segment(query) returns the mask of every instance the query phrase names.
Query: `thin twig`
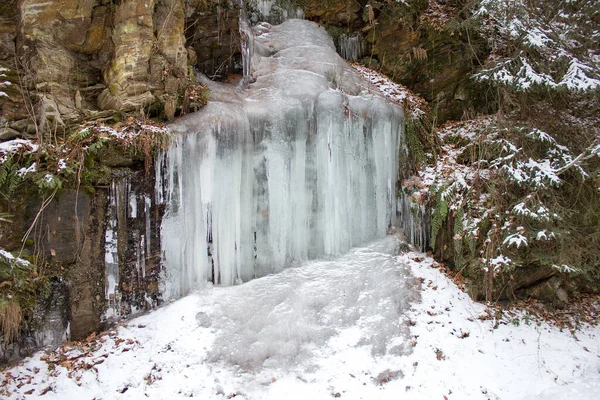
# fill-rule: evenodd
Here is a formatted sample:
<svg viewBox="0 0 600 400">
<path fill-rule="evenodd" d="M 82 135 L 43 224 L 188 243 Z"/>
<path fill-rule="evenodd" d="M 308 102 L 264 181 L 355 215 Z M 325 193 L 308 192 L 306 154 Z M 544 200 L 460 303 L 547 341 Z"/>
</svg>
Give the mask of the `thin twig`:
<svg viewBox="0 0 600 400">
<path fill-rule="evenodd" d="M 23 251 L 27 240 L 29 236 L 35 227 L 39 218 L 45 209 L 51 202 L 55 196 L 58 191 L 58 186 L 51 195 L 46 199 L 42 203 L 42 204 L 31 225 L 21 240 L 23 243 L 19 253 L 19 257 L 21 257 Z"/>
</svg>

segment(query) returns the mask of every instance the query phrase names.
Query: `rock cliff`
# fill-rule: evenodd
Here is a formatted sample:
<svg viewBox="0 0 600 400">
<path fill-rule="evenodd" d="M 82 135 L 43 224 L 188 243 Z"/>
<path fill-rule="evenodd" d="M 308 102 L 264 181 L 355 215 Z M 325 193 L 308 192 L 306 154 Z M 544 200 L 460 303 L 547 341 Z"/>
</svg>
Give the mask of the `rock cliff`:
<svg viewBox="0 0 600 400">
<path fill-rule="evenodd" d="M 143 114 L 169 119 L 194 107 L 190 102 L 190 89 L 195 83 L 193 68 L 197 64 L 202 72 L 213 75 L 230 73 L 235 69 L 234 61 L 239 57 L 237 12 L 230 5 L 221 5 L 214 1 L 154 0 L 141 1 L 75 0 L 58 1 L 26 0 L 9 0 L 0 5 L 0 66 L 4 83 L 0 97 L 0 140 L 25 135 L 36 135 L 41 138 L 63 133 L 68 127 L 85 120 L 107 118 L 126 113 Z"/>
</svg>

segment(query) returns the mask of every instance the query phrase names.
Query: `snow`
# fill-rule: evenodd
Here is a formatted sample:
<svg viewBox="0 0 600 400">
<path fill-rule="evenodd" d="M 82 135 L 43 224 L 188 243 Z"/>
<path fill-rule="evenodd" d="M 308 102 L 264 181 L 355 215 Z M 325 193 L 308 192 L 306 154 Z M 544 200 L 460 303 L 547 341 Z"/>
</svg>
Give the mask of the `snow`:
<svg viewBox="0 0 600 400">
<path fill-rule="evenodd" d="M 554 232 L 548 232 L 547 230 L 538 231 L 538 232 L 536 236 L 536 240 L 549 240 L 555 238 L 556 236 Z"/>
<path fill-rule="evenodd" d="M 519 0 L 501 1 L 485 0 L 477 4 L 473 12 L 475 18 L 480 20 L 492 51 L 486 63 L 485 68 L 474 74 L 475 79 L 481 81 L 489 80 L 521 90 L 526 91 L 535 86 L 544 86 L 548 88 L 565 88 L 570 91 L 592 91 L 600 85 L 596 51 L 589 48 L 587 56 L 580 51 L 582 45 L 577 38 L 594 22 L 587 16 L 583 16 L 580 12 L 592 12 L 593 2 L 573 8 L 558 5 L 553 18 L 549 20 L 543 17 L 545 13 L 537 3 L 530 3 Z M 568 71 L 562 76 L 552 77 L 565 63 L 569 64 Z M 583 21 L 587 22 L 579 29 L 572 29 Z M 514 47 L 510 42 L 522 42 L 522 46 Z"/>
<path fill-rule="evenodd" d="M 490 266 L 495 270 L 499 270 L 502 266 L 506 266 L 511 265 L 512 261 L 511 259 L 502 255 L 500 255 L 490 260 Z"/>
<path fill-rule="evenodd" d="M 29 262 L 21 258 L 13 256 L 10 252 L 0 249 L 0 256 L 1 256 L 10 262 L 14 262 L 22 266 L 27 267 L 31 265 Z"/>
<path fill-rule="evenodd" d="M 15 139 L 3 142 L 0 142 L 0 153 L 6 154 L 9 153 L 13 153 L 17 151 L 22 148 L 26 148 L 33 152 L 37 151 L 38 145 L 29 140 L 23 139 Z"/>
<path fill-rule="evenodd" d="M 192 294 L 143 316 L 127 321 L 116 329 L 72 347 L 67 345 L 47 354 L 39 352 L 19 365 L 2 372 L 3 384 L 0 394 L 15 399 L 37 398 L 66 400 L 86 398 L 119 399 L 169 398 L 240 399 L 398 399 L 495 399 L 510 400 L 593 399 L 600 387 L 600 327 L 584 326 L 574 334 L 522 315 L 498 318 L 494 310 L 474 302 L 437 268 L 434 260 L 416 252 L 394 255 L 399 242 L 388 236 L 338 258 L 326 261 L 315 261 L 237 286 L 217 287 L 207 284 Z"/>
<path fill-rule="evenodd" d="M 139 120 L 135 119 L 122 126 L 116 128 L 114 127 L 103 125 L 84 128 L 80 133 L 82 133 L 89 129 L 93 129 L 100 133 L 105 133 L 115 138 L 125 140 L 134 138 L 145 132 L 150 132 L 156 134 L 168 134 L 169 132 L 168 128 L 150 123 L 145 123 Z"/>
<path fill-rule="evenodd" d="M 561 272 L 566 273 L 577 272 L 578 270 L 568 265 L 562 264 L 564 265 L 552 265 L 552 267 L 560 271 Z"/>
<path fill-rule="evenodd" d="M 39 145 L 29 140 L 23 139 L 15 139 L 3 142 L 0 142 L 0 163 L 4 163 L 8 159 L 10 154 L 14 154 L 22 149 L 26 150 L 26 153 L 33 153 L 37 151 L 39 147 Z M 31 163 L 33 164 L 28 167 L 21 168 L 18 172 L 19 176 L 22 176 L 30 172 L 35 172 L 36 168 L 35 163 Z"/>
<path fill-rule="evenodd" d="M 517 233 L 511 234 L 506 237 L 503 242 L 503 244 L 506 244 L 508 248 L 509 247 L 514 245 L 518 248 L 520 248 L 522 244 L 524 246 L 522 247 L 527 247 L 528 243 L 527 238 L 520 233 L 518 231 Z"/>
<path fill-rule="evenodd" d="M 65 159 L 60 158 L 62 159 L 59 159 L 57 168 L 57 172 L 60 172 L 66 169 L 67 168 L 67 164 L 65 160 Z"/>
<path fill-rule="evenodd" d="M 6 74 L 2 73 L 8 71 L 8 69 L 3 67 L 0 67 L 0 78 L 6 77 Z M 3 81 L 1 82 L 0 83 L 0 88 L 4 87 L 9 86 L 12 84 L 10 81 Z M 0 98 L 3 97 L 9 97 L 8 94 L 3 91 L 0 90 Z"/>
<path fill-rule="evenodd" d="M 540 28 L 536 27 L 528 31 L 525 39 L 530 46 L 537 47 L 543 47 L 553 42 Z"/>
<path fill-rule="evenodd" d="M 540 130 L 536 128 L 534 128 L 530 130 L 525 132 L 526 133 L 524 134 L 533 139 L 552 144 L 556 143 L 555 139 L 550 135 L 545 132 Z"/>
<path fill-rule="evenodd" d="M 350 64 L 361 76 L 374 85 L 377 90 L 384 96 L 391 101 L 405 106 L 412 116 L 417 117 L 424 115 L 427 105 L 425 100 L 412 92 L 406 87 L 393 81 L 386 76 L 376 71 L 357 63 Z"/>
<path fill-rule="evenodd" d="M 571 90 L 577 90 L 582 91 L 589 90 L 593 90 L 600 86 L 600 80 L 589 77 L 588 73 L 592 71 L 592 68 L 582 63 L 577 59 L 573 58 L 570 63 L 569 68 L 559 83 L 559 86 L 563 86 Z"/>
<path fill-rule="evenodd" d="M 28 174 L 29 173 L 33 173 L 37 171 L 37 163 L 33 162 L 29 167 L 24 167 L 20 168 L 17 172 L 18 177 L 22 177 Z"/>
</svg>

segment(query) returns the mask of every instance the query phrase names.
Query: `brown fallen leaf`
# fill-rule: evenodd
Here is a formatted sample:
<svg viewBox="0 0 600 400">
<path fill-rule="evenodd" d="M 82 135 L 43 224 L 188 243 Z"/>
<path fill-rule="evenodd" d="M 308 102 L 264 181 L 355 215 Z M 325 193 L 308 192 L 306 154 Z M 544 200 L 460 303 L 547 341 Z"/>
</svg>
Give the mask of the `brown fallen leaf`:
<svg viewBox="0 0 600 400">
<path fill-rule="evenodd" d="M 40 391 L 40 396 L 42 396 L 49 392 L 50 391 L 52 391 L 52 387 L 49 386 L 45 388 Z"/>
</svg>

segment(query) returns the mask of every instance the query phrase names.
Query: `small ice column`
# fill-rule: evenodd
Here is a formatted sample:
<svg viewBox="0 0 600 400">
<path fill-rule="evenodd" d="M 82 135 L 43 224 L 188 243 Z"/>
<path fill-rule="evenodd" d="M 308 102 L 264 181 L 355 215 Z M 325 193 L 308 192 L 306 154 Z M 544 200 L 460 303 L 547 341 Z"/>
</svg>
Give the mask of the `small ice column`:
<svg viewBox="0 0 600 400">
<path fill-rule="evenodd" d="M 137 218 L 137 199 L 135 191 L 131 190 L 129 194 L 129 216 L 134 219 Z"/>
<path fill-rule="evenodd" d="M 397 207 L 399 215 L 397 223 L 406 235 L 409 242 L 423 250 L 429 247 L 429 218 L 426 206 L 417 202 L 412 200 L 409 194 L 401 192 L 398 198 L 398 205 Z"/>
<path fill-rule="evenodd" d="M 118 311 L 117 303 L 119 279 L 118 232 L 117 231 L 118 225 L 118 212 L 121 188 L 122 184 L 119 184 L 113 181 L 110 189 L 108 195 L 107 220 L 105 234 L 105 296 L 108 302 L 110 312 L 107 311 L 109 317 L 113 316 L 113 313 Z"/>
<path fill-rule="evenodd" d="M 243 3 L 240 11 L 239 22 L 240 40 L 242 59 L 243 77 L 246 85 L 251 78 L 252 74 L 252 56 L 254 52 L 254 38 L 252 30 L 250 27 L 246 9 Z"/>
<path fill-rule="evenodd" d="M 265 18 L 268 18 L 271 12 L 271 9 L 275 2 L 276 1 L 270 0 L 255 0 L 256 6 L 256 7 L 261 13 Z"/>
<path fill-rule="evenodd" d="M 145 262 L 146 256 L 146 252 L 144 247 L 144 243 L 145 239 L 144 235 L 141 235 L 139 243 L 137 245 L 137 252 L 136 250 L 137 261 L 136 265 L 138 274 L 138 278 L 145 278 L 146 274 L 146 266 Z"/>
<path fill-rule="evenodd" d="M 168 266 L 163 284 L 164 298 L 175 298 L 187 293 L 201 282 L 209 280 L 218 284 L 229 285 L 252 278 L 253 234 L 251 230 L 252 182 L 252 154 L 250 146 L 248 122 L 244 112 L 236 105 L 211 102 L 200 112 L 183 119 L 178 129 L 190 133 L 177 136 L 175 144 L 162 156 L 165 162 L 164 174 L 156 177 L 163 180 L 164 198 L 167 206 L 161 229 L 161 247 Z"/>
<path fill-rule="evenodd" d="M 152 202 L 151 204 L 151 199 L 148 195 L 144 195 L 144 204 L 145 226 L 145 238 L 146 252 L 149 256 L 151 253 L 151 224 L 150 217 Z M 140 245 L 143 246 L 143 244 Z"/>
<path fill-rule="evenodd" d="M 250 4 L 258 11 L 267 22 L 274 23 L 281 23 L 288 19 L 292 18 L 303 19 L 305 16 L 303 10 L 295 5 L 293 1 L 286 4 L 284 2 L 273 0 L 250 0 Z"/>
<path fill-rule="evenodd" d="M 342 34 L 339 38 L 338 44 L 340 51 L 340 55 L 345 59 L 349 61 L 355 61 L 361 58 L 364 53 L 364 49 L 365 45 L 362 36 L 359 34 L 352 35 L 346 34 Z"/>
</svg>

